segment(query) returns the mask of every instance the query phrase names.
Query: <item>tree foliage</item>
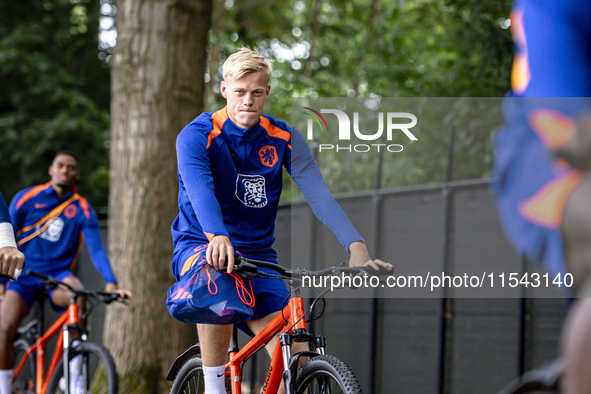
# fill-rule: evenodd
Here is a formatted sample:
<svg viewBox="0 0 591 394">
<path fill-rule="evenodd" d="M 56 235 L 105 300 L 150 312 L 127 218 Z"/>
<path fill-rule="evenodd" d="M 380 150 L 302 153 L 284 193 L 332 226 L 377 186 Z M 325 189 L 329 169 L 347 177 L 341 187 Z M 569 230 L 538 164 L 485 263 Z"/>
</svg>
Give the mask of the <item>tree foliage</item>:
<svg viewBox="0 0 591 394">
<path fill-rule="evenodd" d="M 507 22 L 510 0 L 272 0 L 262 4 L 253 0 L 215 0 L 213 23 L 209 36 L 206 101 L 210 111 L 224 106 L 219 90 L 221 65 L 228 55 L 243 45 L 257 48 L 276 59 L 271 95 L 265 111 L 274 117 L 291 122 L 291 97 L 501 97 L 508 91 L 512 46 Z M 20 188 L 46 181 L 46 170 L 54 150 L 68 148 L 82 153 L 83 178 L 79 189 L 96 205 L 106 206 L 108 179 L 108 133 L 109 79 L 107 59 L 110 49 L 99 45 L 97 38 L 101 5 L 100 0 L 25 0 L 0 4 L 0 73 L 4 88 L 0 93 L 0 151 L 4 159 L 0 165 L 0 187 L 8 198 Z M 382 187 L 442 181 L 450 125 L 421 140 L 421 158 L 404 158 L 385 167 Z M 457 129 L 455 179 L 480 178 L 489 174 L 491 160 L 489 141 L 492 129 Z M 371 177 L 363 176 L 346 185 L 333 175 L 327 178 L 333 191 L 347 191 L 376 186 L 375 171 Z M 325 174 L 350 167 L 346 157 L 336 157 L 319 161 Z M 377 172 L 377 157 L 363 157 L 358 159 Z M 113 16 L 116 9 L 110 0 L 102 0 L 103 7 L 108 7 Z"/>
<path fill-rule="evenodd" d="M 241 46 L 250 46 L 276 58 L 266 113 L 291 122 L 291 97 L 464 97 L 502 97 L 509 89 L 509 78 L 513 47 L 507 24 L 511 1 L 441 0 L 332 0 L 275 1 L 268 7 L 261 7 L 254 1 L 235 2 L 218 0 L 210 37 L 209 102 L 211 111 L 224 105 L 218 87 L 221 77 L 221 65 L 227 56 Z M 420 142 L 411 156 L 401 154 L 383 164 L 382 188 L 414 184 L 445 181 L 451 127 L 457 131 L 454 179 L 482 178 L 489 175 L 492 159 L 489 144 L 490 136 L 501 120 L 497 110 L 491 109 L 492 121 L 481 113 L 477 119 L 468 120 L 462 114 L 474 113 L 458 104 L 457 115 L 464 120 L 447 118 L 447 124 L 425 125 Z M 338 193 L 376 187 L 379 156 L 369 153 L 359 155 L 335 154 L 321 156 L 319 163 L 331 190 Z M 290 188 L 286 186 L 283 198 L 290 198 Z"/>
<path fill-rule="evenodd" d="M 0 7 L 0 77 L 2 84 L 0 91 L 0 154 L 3 159 L 0 163 L 0 187 L 8 199 L 19 189 L 48 181 L 47 170 L 54 154 L 59 150 L 70 149 L 80 153 L 83 176 L 80 192 L 95 203 L 106 204 L 108 173 L 108 150 L 106 144 L 109 131 L 109 72 L 106 62 L 99 60 L 98 29 L 100 4 L 98 0 L 30 0 L 18 2 L 1 2 Z"/>
<path fill-rule="evenodd" d="M 211 90 L 216 93 L 221 79 L 220 68 L 227 55 L 244 45 L 257 48 L 277 59 L 272 81 L 274 92 L 268 103 L 272 111 L 282 118 L 288 118 L 290 97 L 364 97 L 375 95 L 382 97 L 501 97 L 508 91 L 510 66 L 513 48 L 509 32 L 503 25 L 509 14 L 510 1 L 436 0 L 349 0 L 341 1 L 319 0 L 293 1 L 275 0 L 270 7 L 261 7 L 254 1 L 235 2 L 218 0 L 210 41 L 210 56 Z M 210 104 L 213 108 L 222 104 L 220 96 L 210 96 Z"/>
</svg>

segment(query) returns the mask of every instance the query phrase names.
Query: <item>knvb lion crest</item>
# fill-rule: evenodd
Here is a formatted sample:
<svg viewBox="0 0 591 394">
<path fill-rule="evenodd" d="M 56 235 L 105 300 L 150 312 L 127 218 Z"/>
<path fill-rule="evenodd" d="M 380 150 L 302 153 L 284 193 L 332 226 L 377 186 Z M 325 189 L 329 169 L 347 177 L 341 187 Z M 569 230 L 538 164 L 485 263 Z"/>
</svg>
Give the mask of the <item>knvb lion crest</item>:
<svg viewBox="0 0 591 394">
<path fill-rule="evenodd" d="M 49 225 L 45 229 L 39 236 L 42 238 L 47 240 L 51 242 L 57 242 L 60 238 L 65 224 L 63 219 L 59 217 L 49 218 Z M 39 231 L 42 225 L 38 225 L 36 230 Z"/>
<path fill-rule="evenodd" d="M 276 150 L 274 146 L 265 146 L 259 150 L 259 155 L 261 162 L 264 166 L 271 167 L 272 167 L 278 162 L 278 158 Z"/>
<path fill-rule="evenodd" d="M 257 208 L 261 208 L 267 205 L 268 200 L 267 199 L 265 185 L 265 178 L 260 175 L 247 175 L 239 174 L 236 183 L 236 197 L 244 204 L 249 207 Z"/>
</svg>

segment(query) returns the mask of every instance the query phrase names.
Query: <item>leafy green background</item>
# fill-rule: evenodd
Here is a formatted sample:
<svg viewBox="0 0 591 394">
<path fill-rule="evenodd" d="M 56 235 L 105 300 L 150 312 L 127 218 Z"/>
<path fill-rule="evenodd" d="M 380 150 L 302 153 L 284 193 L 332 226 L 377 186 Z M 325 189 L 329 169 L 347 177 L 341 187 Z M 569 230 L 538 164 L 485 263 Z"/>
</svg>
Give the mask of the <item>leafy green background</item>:
<svg viewBox="0 0 591 394">
<path fill-rule="evenodd" d="M 508 90 L 513 47 L 507 21 L 511 1 L 477 0 L 271 0 L 264 3 L 252 0 L 214 0 L 214 12 L 208 47 L 207 102 L 210 111 L 224 106 L 219 90 L 221 66 L 227 55 L 242 46 L 257 48 L 276 58 L 270 97 L 265 111 L 274 117 L 291 121 L 291 97 L 502 97 Z M 99 31 L 114 31 L 109 22 L 116 12 L 116 4 L 110 0 L 22 0 L 0 3 L 0 154 L 0 188 L 8 201 L 19 189 L 48 181 L 47 168 L 56 151 L 68 148 L 79 153 L 83 175 L 79 188 L 103 218 L 106 213 L 108 191 L 110 86 L 108 62 L 112 48 L 99 39 Z M 432 128 L 428 137 L 421 139 L 421 150 L 385 165 L 381 187 L 390 187 L 443 181 L 449 142 L 449 127 Z M 491 157 L 489 141 L 498 118 L 489 124 L 458 128 L 455 148 L 454 179 L 485 178 L 490 173 Z M 355 167 L 343 157 L 322 157 L 320 164 L 331 189 L 336 192 L 368 189 L 376 186 L 377 160 L 376 155 L 361 158 Z M 368 176 L 366 171 L 349 171 L 365 161 L 376 172 Z M 347 171 L 347 181 L 337 174 Z M 287 187 L 283 198 L 291 197 Z"/>
</svg>

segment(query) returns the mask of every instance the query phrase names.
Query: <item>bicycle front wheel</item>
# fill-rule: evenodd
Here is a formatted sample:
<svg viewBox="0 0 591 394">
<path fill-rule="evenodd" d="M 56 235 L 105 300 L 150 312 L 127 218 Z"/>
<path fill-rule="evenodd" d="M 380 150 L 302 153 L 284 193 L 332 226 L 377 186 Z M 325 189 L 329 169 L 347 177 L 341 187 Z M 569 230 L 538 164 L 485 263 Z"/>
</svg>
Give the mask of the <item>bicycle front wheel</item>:
<svg viewBox="0 0 591 394">
<path fill-rule="evenodd" d="M 358 394 L 362 393 L 360 385 L 356 377 L 346 364 L 333 356 L 321 355 L 311 359 L 302 366 L 297 375 L 296 382 L 296 394 Z"/>
<path fill-rule="evenodd" d="M 70 349 L 70 376 L 78 376 L 73 385 L 77 385 L 75 389 L 70 388 L 70 392 L 82 392 L 92 394 L 117 394 L 118 390 L 118 379 L 115 365 L 112 356 L 106 348 L 96 343 L 88 342 L 83 342 Z M 64 386 L 65 382 L 63 378 L 64 371 L 63 358 L 57 366 L 49 383 L 47 393 L 50 394 L 60 394 L 64 392 Z M 77 370 L 73 371 L 71 367 L 77 365 Z M 74 361 L 75 357 L 79 357 L 78 361 Z M 60 378 L 62 382 L 60 386 Z"/>
<path fill-rule="evenodd" d="M 31 353 L 28 357 L 18 375 L 13 382 L 12 394 L 31 394 L 35 393 L 35 359 L 36 353 Z M 19 365 L 24 355 L 31 345 L 26 339 L 21 338 L 14 342 L 14 344 L 16 355 L 16 366 Z"/>
<path fill-rule="evenodd" d="M 171 390 L 171 394 L 204 394 L 204 382 L 202 361 L 200 356 L 195 356 L 187 361 L 181 368 L 175 378 Z M 225 383 L 226 393 L 231 394 L 231 385 L 230 376 L 226 375 L 225 378 Z"/>
</svg>

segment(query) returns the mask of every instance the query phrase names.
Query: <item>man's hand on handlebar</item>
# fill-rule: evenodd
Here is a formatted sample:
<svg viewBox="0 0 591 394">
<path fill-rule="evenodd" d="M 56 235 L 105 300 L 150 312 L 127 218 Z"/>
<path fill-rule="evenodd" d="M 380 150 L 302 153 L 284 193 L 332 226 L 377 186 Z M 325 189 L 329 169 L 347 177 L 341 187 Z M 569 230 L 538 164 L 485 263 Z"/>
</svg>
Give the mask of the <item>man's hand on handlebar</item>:
<svg viewBox="0 0 591 394">
<path fill-rule="evenodd" d="M 118 294 L 121 298 L 122 300 L 131 299 L 132 295 L 133 294 L 129 291 L 124 289 L 120 289 L 116 283 L 107 283 L 105 289 L 107 292 L 114 293 Z"/>
<path fill-rule="evenodd" d="M 349 265 L 350 267 L 365 266 L 370 266 L 377 271 L 382 267 L 386 268 L 388 270 L 392 272 L 393 268 L 392 264 L 383 261 L 378 259 L 372 260 L 369 255 L 366 245 L 362 242 L 352 242 L 349 247 L 350 256 Z"/>
<path fill-rule="evenodd" d="M 12 276 L 17 277 L 19 276 L 14 274 L 16 273 L 20 274 L 20 272 L 23 268 L 25 258 L 22 252 L 19 251 L 16 247 L 10 246 L 7 246 L 0 248 L 0 274 L 6 274 Z"/>
<path fill-rule="evenodd" d="M 227 265 L 226 272 L 231 273 L 233 269 L 235 260 L 234 257 L 234 249 L 230 240 L 227 236 L 217 235 L 212 238 L 207 248 L 206 255 L 206 260 L 208 264 L 219 271 L 223 270 L 226 265 L 226 258 L 227 260 Z"/>
</svg>

